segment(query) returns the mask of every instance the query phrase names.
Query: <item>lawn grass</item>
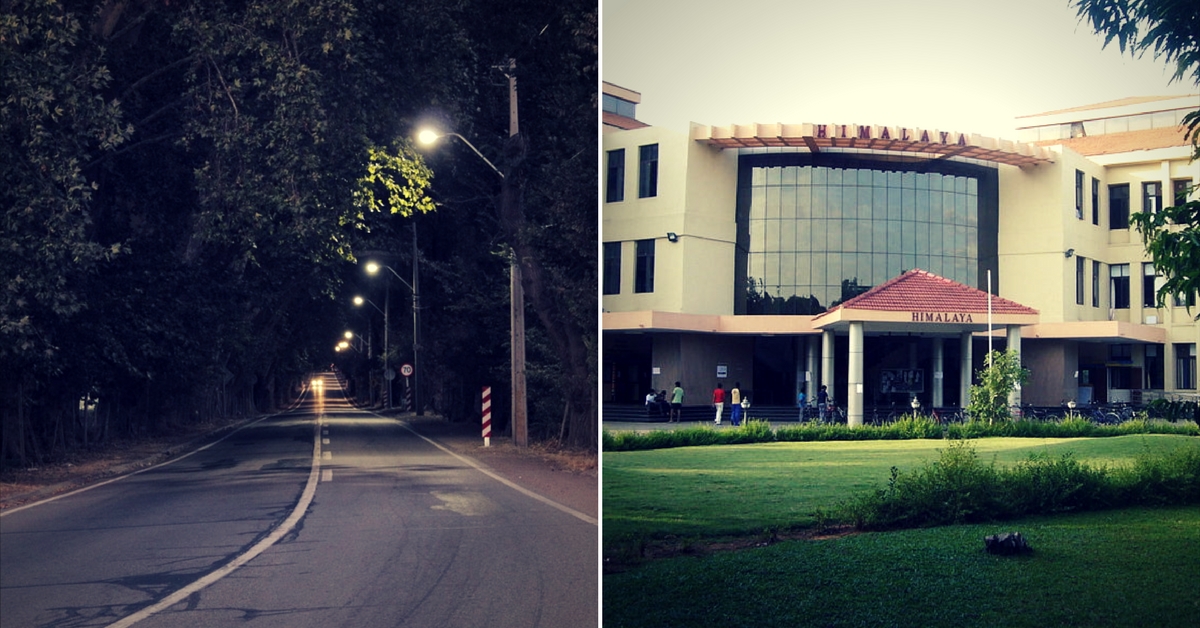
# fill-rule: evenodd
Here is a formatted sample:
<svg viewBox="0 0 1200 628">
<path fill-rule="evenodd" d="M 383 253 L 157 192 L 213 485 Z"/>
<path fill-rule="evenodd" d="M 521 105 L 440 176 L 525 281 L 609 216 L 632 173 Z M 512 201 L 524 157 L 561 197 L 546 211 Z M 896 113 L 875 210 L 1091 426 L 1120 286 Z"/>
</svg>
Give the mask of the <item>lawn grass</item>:
<svg viewBox="0 0 1200 628">
<path fill-rule="evenodd" d="M 755 549 L 657 560 L 623 573 L 606 574 L 603 581 L 603 625 L 607 628 L 663 627 L 880 626 L 908 627 L 972 626 L 1189 627 L 1200 625 L 1200 600 L 1193 590 L 1200 574 L 1200 507 L 1134 509 L 1032 518 L 1001 524 L 964 525 L 855 535 L 823 541 L 788 541 Z M 1022 531 L 1034 548 L 1032 556 L 996 557 L 983 552 L 983 536 L 1010 530 Z M 610 494 L 605 488 L 605 517 L 607 522 Z"/>
<path fill-rule="evenodd" d="M 936 459 L 948 441 L 930 440 L 852 441 L 759 444 L 603 453 L 604 537 L 606 546 L 646 539 L 677 538 L 707 538 L 813 526 L 818 509 L 828 509 L 856 493 L 885 486 L 893 466 L 904 471 Z M 1182 446 L 1197 446 L 1195 437 L 1164 435 L 1133 435 L 1120 437 L 1055 439 L 989 438 L 973 441 L 981 461 L 1012 464 L 1040 452 L 1056 458 L 1070 451 L 1077 460 L 1096 466 L 1128 465 L 1140 454 L 1165 452 Z"/>
</svg>

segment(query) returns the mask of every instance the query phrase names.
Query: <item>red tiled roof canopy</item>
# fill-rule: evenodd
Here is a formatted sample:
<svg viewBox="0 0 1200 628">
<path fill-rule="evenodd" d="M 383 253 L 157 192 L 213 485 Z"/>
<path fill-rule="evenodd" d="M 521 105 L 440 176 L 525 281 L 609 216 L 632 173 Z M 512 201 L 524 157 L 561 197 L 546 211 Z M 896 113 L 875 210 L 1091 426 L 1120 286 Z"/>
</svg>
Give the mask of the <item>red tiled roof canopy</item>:
<svg viewBox="0 0 1200 628">
<path fill-rule="evenodd" d="M 814 322 L 838 310 L 859 310 L 893 312 L 937 312 L 984 313 L 988 312 L 988 293 L 919 269 L 913 269 L 843 303 L 837 307 L 814 317 Z M 991 311 L 998 315 L 1039 315 L 1037 310 L 997 296 L 991 296 Z"/>
</svg>

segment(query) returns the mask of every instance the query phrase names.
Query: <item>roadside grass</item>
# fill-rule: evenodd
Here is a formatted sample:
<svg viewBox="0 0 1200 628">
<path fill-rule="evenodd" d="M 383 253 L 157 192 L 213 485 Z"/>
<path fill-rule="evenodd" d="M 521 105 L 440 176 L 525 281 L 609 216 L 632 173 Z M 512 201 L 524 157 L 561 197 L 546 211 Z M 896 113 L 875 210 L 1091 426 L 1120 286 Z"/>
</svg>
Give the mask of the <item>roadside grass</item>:
<svg viewBox="0 0 1200 628">
<path fill-rule="evenodd" d="M 637 559 L 647 541 L 709 539 L 727 536 L 767 535 L 824 525 L 830 512 L 847 499 L 886 487 L 893 467 L 899 472 L 910 472 L 936 461 L 952 440 L 894 440 L 781 443 L 664 449 L 603 453 L 604 541 L 606 558 Z M 1034 455 L 1058 460 L 1069 453 L 1072 460 L 1098 468 L 1132 467 L 1140 457 L 1168 454 L 1178 449 L 1198 446 L 1195 437 L 1141 434 L 1100 438 L 1049 439 L 1029 438 L 989 438 L 972 441 L 972 446 L 982 462 L 1012 467 Z"/>
<path fill-rule="evenodd" d="M 1190 627 L 1200 625 L 1200 600 L 1193 591 L 1200 574 L 1200 506 L 1150 509 L 1140 508 L 1047 517 L 1031 517 L 1000 524 L 974 524 L 852 535 L 823 541 L 788 541 L 749 550 L 661 559 L 622 573 L 607 573 L 603 580 L 603 624 L 606 628 L 740 626 L 822 627 L 865 626 L 923 627 L 1002 626 L 1017 628 L 1053 626 L 1108 627 Z M 1030 556 L 998 557 L 983 552 L 984 535 L 1019 529 L 1035 550 Z M 605 489 L 606 534 L 610 493 Z"/>
</svg>

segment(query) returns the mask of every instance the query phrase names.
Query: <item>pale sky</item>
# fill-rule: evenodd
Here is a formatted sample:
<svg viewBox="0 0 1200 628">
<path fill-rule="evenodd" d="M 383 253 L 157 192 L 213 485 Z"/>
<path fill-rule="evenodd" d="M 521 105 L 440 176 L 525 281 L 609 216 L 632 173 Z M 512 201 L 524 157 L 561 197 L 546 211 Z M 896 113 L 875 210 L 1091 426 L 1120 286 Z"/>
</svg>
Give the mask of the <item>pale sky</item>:
<svg viewBox="0 0 1200 628">
<path fill-rule="evenodd" d="M 637 118 L 649 124 L 686 132 L 689 121 L 714 126 L 750 123 L 830 123 L 917 127 L 1017 139 L 1015 117 L 1136 96 L 1196 94 L 1200 89 L 1188 80 L 1169 82 L 1174 68 L 1148 54 L 1137 60 L 1113 43 L 1102 50 L 1102 39 L 1078 19 L 1066 0 L 601 0 L 602 79 L 643 94 Z"/>
</svg>

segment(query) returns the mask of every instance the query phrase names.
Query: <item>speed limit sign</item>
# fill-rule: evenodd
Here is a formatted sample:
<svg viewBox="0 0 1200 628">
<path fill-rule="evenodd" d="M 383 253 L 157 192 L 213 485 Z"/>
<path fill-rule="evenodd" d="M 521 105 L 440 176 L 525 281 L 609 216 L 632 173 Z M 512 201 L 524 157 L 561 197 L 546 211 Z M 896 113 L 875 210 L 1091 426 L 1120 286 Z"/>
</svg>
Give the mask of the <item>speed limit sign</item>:
<svg viewBox="0 0 1200 628">
<path fill-rule="evenodd" d="M 403 376 L 408 377 L 413 374 L 414 370 L 412 365 L 406 363 L 401 366 L 400 371 Z"/>
</svg>

